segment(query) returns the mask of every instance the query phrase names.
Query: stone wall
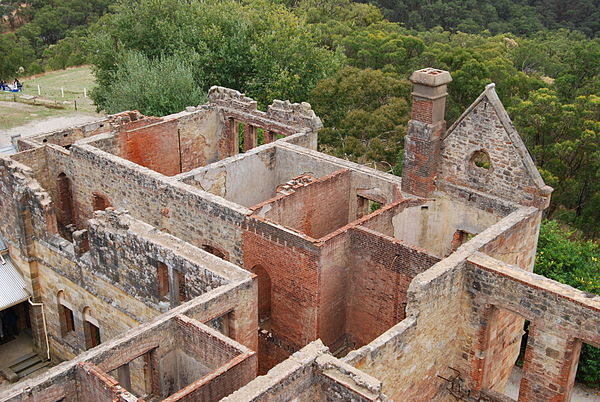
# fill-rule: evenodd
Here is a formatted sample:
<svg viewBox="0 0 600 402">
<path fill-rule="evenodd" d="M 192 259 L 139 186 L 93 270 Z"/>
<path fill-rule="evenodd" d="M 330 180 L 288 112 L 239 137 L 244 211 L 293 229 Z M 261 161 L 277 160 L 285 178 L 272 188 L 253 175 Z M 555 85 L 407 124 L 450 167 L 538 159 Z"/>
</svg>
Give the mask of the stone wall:
<svg viewBox="0 0 600 402">
<path fill-rule="evenodd" d="M 407 243 L 428 250 L 439 257 L 445 257 L 453 251 L 452 244 L 455 233 L 459 230 L 474 236 L 500 220 L 503 215 L 478 209 L 468 203 L 464 203 L 444 197 L 438 197 L 433 200 L 429 200 L 421 205 L 415 206 L 408 206 L 400 210 L 392 219 L 392 224 L 394 231 L 394 237 Z"/>
<path fill-rule="evenodd" d="M 256 295 L 252 281 L 248 278 L 234 284 L 226 285 L 208 292 L 154 319 L 145 325 L 134 328 L 114 339 L 107 341 L 87 352 L 77 356 L 72 360 L 52 368 L 36 377 L 0 393 L 0 400 L 13 401 L 27 400 L 52 401 L 71 395 L 70 400 L 89 400 L 89 394 L 77 397 L 73 390 L 76 386 L 75 370 L 80 363 L 87 362 L 95 365 L 104 373 L 110 372 L 125 364 L 128 364 L 142 355 L 149 354 L 150 362 L 153 372 L 151 380 L 154 393 L 161 393 L 161 375 L 168 374 L 159 370 L 163 361 L 171 360 L 172 352 L 177 349 L 193 351 L 192 347 L 202 347 L 202 345 L 187 345 L 185 337 L 178 337 L 178 322 L 176 316 L 180 316 L 179 321 L 192 322 L 195 328 L 201 327 L 215 337 L 229 346 L 224 346 L 225 359 L 231 355 L 231 346 L 243 351 L 245 358 L 226 367 L 218 376 L 230 374 L 234 377 L 227 379 L 226 384 L 236 377 L 237 387 L 253 378 L 256 368 L 256 362 L 252 357 L 252 353 L 247 349 L 205 327 L 182 316 L 182 314 L 201 322 L 210 320 L 214 313 L 223 309 L 233 312 L 234 321 L 231 326 L 236 330 L 236 338 L 255 349 L 257 328 L 256 321 L 256 310 L 250 306 Z M 223 359 L 219 360 L 219 348 L 209 357 L 217 363 Z M 29 393 L 22 394 L 23 385 L 29 388 Z M 205 384 L 212 380 L 207 378 Z"/>
<path fill-rule="evenodd" d="M 440 173 L 437 178 L 438 189 L 444 189 L 446 183 L 476 190 L 523 205 L 534 206 L 543 209 L 548 205 L 551 188 L 545 185 L 521 139 L 515 129 L 491 84 L 446 133 L 442 145 Z M 483 158 L 478 162 L 477 157 Z"/>
<path fill-rule="evenodd" d="M 181 181 L 246 207 L 251 207 L 267 200 L 275 196 L 277 187 L 298 176 L 308 173 L 317 178 L 328 175 L 339 169 L 339 165 L 326 162 L 315 158 L 297 154 L 289 151 L 276 143 L 259 147 L 247 152 L 190 172 L 180 176 Z"/>
<path fill-rule="evenodd" d="M 467 253 L 455 253 L 416 277 L 409 286 L 407 310 L 407 318 L 384 333 L 367 345 L 350 353 L 342 360 L 370 375 L 382 381 L 384 393 L 394 400 L 428 400 L 451 401 L 455 399 L 446 392 L 446 382 L 436 375 L 448 375 L 448 366 L 453 366 L 460 356 L 463 335 L 462 326 L 468 311 L 464 302 L 462 289 L 464 261 Z M 444 322 L 453 324 L 439 326 Z"/>
<path fill-rule="evenodd" d="M 241 251 L 238 246 L 240 241 L 242 223 L 244 219 L 244 215 L 238 206 L 200 191 L 120 158 L 86 145 L 73 145 L 67 161 L 63 161 L 64 171 L 72 184 L 72 195 L 75 221 L 80 228 L 92 216 L 94 195 L 105 197 L 110 206 L 127 209 L 134 216 L 153 226 L 168 232 L 199 247 L 208 244 L 218 245 L 220 249 L 225 250 L 232 260 L 239 263 L 241 259 Z M 54 166 L 62 166 L 58 162 Z M 59 176 L 57 171 L 53 176 Z"/>
<path fill-rule="evenodd" d="M 292 398 L 297 401 L 304 402 L 319 400 L 339 400 L 363 402 L 370 401 L 384 401 L 388 398 L 382 393 L 380 381 L 359 371 L 328 354 L 327 350 L 320 341 L 314 341 L 269 372 L 268 376 L 259 377 L 254 381 L 222 400 L 226 402 L 249 401 L 286 401 Z"/>
<path fill-rule="evenodd" d="M 157 263 L 165 264 L 169 270 L 169 280 L 173 283 L 176 275 L 185 283 L 179 283 L 179 289 L 185 296 L 183 301 L 188 300 L 215 288 L 230 282 L 224 275 L 231 276 L 231 272 L 237 268 L 220 259 L 165 233 L 159 231 L 126 215 L 121 210 L 113 213 L 98 212 L 95 219 L 89 221 L 90 258 L 96 274 L 106 278 L 109 283 L 115 284 L 137 300 L 158 310 L 161 308 L 158 293 Z M 116 248 L 113 244 L 124 244 L 129 246 Z"/>
<path fill-rule="evenodd" d="M 506 311 L 520 316 L 530 321 L 530 326 L 520 391 L 519 400 L 530 401 L 568 400 L 573 384 L 581 342 L 600 347 L 600 335 L 597 330 L 600 326 L 600 296 L 585 293 L 479 253 L 470 258 L 465 286 L 473 311 L 469 321 L 470 332 L 478 335 L 466 360 L 471 367 L 469 382 L 473 389 L 485 391 L 489 389 L 502 392 L 504 385 L 502 379 L 494 378 L 498 371 L 491 370 L 495 365 L 486 364 L 488 359 L 495 359 L 495 354 L 490 352 L 496 340 L 489 334 L 493 310 Z"/>
<path fill-rule="evenodd" d="M 446 390 L 448 383 L 437 376 L 448 378 L 455 373 L 447 367 L 457 368 L 464 378 L 472 370 L 463 364 L 463 357 L 473 353 L 472 343 L 479 333 L 469 327 L 470 308 L 466 290 L 465 272 L 467 260 L 472 253 L 485 248 L 489 244 L 507 236 L 528 235 L 528 224 L 521 222 L 537 218 L 536 208 L 522 208 L 499 221 L 460 247 L 452 254 L 418 275 L 410 283 L 407 296 L 406 318 L 367 345 L 348 354 L 343 360 L 381 380 L 387 395 L 398 400 L 455 400 Z M 514 339 L 513 327 L 506 331 L 506 339 Z M 512 354 L 512 349 L 503 349 L 503 353 Z M 451 322 L 453 325 L 440 325 L 441 322 Z M 515 362 L 505 361 L 511 368 Z M 504 338 L 500 338 L 496 341 L 503 344 Z M 504 366 L 497 362 L 499 368 Z"/>
</svg>

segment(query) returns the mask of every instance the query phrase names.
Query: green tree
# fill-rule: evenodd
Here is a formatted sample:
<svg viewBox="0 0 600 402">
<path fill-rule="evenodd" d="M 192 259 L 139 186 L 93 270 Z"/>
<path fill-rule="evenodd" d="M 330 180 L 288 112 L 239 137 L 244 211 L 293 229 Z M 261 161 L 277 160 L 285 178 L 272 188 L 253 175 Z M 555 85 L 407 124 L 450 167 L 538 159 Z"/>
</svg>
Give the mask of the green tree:
<svg viewBox="0 0 600 402">
<path fill-rule="evenodd" d="M 187 106 L 202 104 L 206 101 L 206 94 L 196 86 L 190 66 L 176 56 L 162 57 L 150 60 L 139 52 L 128 52 L 123 62 L 120 66 L 114 82 L 109 86 L 99 90 L 104 91 L 103 96 L 106 100 L 106 110 L 110 113 L 136 109 L 146 115 L 161 116 L 181 111 Z"/>
<path fill-rule="evenodd" d="M 590 241 L 582 241 L 576 237 L 574 231 L 561 227 L 557 221 L 548 220 L 542 223 L 538 245 L 535 267 L 535 272 L 555 280 L 596 295 L 600 294 L 600 246 Z M 600 350 L 584 343 L 580 357 L 576 380 L 593 386 L 600 384 Z"/>
<path fill-rule="evenodd" d="M 362 30 L 358 30 L 345 37 L 341 42 L 347 56 L 350 64 L 359 68 L 385 69 L 388 71 L 405 72 L 415 67 L 415 61 L 424 50 L 425 46 L 422 40 L 414 36 L 401 34 L 399 28 L 396 24 L 386 23 L 378 23 L 370 26 Z"/>
<path fill-rule="evenodd" d="M 25 39 L 19 38 L 13 33 L 0 34 L 0 53 L 3 57 L 0 57 L 0 79 L 6 80 L 10 80 L 19 74 L 19 69 L 21 68 L 25 69 L 35 60 L 34 51 Z"/>
<path fill-rule="evenodd" d="M 529 98 L 510 110 L 515 124 L 525 141 L 547 183 L 555 188 L 550 207 L 547 212 L 549 217 L 555 217 L 572 224 L 581 229 L 591 238 L 597 238 L 600 234 L 597 224 L 600 218 L 598 206 L 600 196 L 600 97 L 595 95 L 580 96 L 572 103 L 563 103 L 555 90 L 543 88 L 531 93 Z"/>
<path fill-rule="evenodd" d="M 398 162 L 397 156 L 401 148 L 409 114 L 409 106 L 406 100 L 410 92 L 410 86 L 407 80 L 401 79 L 395 74 L 369 69 L 361 70 L 354 67 L 345 67 L 334 76 L 320 82 L 312 92 L 310 99 L 314 109 L 323 120 L 325 128 L 321 130 L 319 139 L 321 148 L 339 156 L 362 162 L 372 162 L 379 163 L 388 170 Z"/>
<path fill-rule="evenodd" d="M 88 55 L 86 48 L 86 34 L 82 29 L 77 29 L 72 32 L 65 38 L 50 46 L 44 50 L 43 57 L 46 61 L 45 66 L 50 70 L 58 70 L 73 66 L 81 65 L 87 63 Z"/>
<path fill-rule="evenodd" d="M 262 106 L 270 103 L 273 97 L 288 98 L 295 101 L 305 100 L 317 81 L 333 73 L 341 63 L 341 56 L 318 46 L 311 33 L 301 21 L 282 6 L 259 0 L 244 4 L 231 0 L 220 1 L 214 0 L 138 0 L 133 3 L 122 1 L 117 5 L 115 14 L 107 15 L 93 30 L 95 34 L 90 47 L 93 58 L 97 80 L 100 87 L 107 87 L 112 84 L 127 51 L 138 51 L 150 60 L 165 56 L 177 56 L 188 63 L 197 86 L 205 92 L 211 85 L 221 85 L 241 90 L 256 98 Z M 105 108 L 107 100 L 99 90 L 94 99 L 100 107 Z"/>
</svg>

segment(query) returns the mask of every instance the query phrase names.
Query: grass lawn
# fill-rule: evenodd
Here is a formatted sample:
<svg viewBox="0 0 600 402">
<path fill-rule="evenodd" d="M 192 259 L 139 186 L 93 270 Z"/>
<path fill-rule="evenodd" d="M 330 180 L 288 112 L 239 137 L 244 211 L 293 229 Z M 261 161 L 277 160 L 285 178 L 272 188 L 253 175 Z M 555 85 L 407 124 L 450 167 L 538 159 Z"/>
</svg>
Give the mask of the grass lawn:
<svg viewBox="0 0 600 402">
<path fill-rule="evenodd" d="M 54 117 L 69 116 L 81 114 L 85 112 L 77 112 L 73 110 L 57 109 L 52 109 L 41 106 L 37 106 L 19 103 L 17 102 L 5 102 L 0 99 L 0 131 L 16 127 L 38 120 Z"/>
<path fill-rule="evenodd" d="M 0 92 L 0 130 L 4 130 L 38 120 L 53 117 L 70 116 L 80 114 L 96 114 L 96 108 L 91 99 L 84 97 L 84 87 L 89 92 L 96 85 L 89 66 L 84 66 L 46 73 L 42 75 L 21 79 L 23 86 L 23 92 L 15 94 Z M 25 104 L 18 102 L 11 102 L 14 96 L 27 95 L 38 96 L 38 84 L 42 93 L 39 97 L 55 101 L 62 105 L 65 109 L 55 109 Z M 64 97 L 62 97 L 61 88 L 64 88 Z M 77 112 L 75 108 L 75 100 L 77 104 Z"/>
</svg>

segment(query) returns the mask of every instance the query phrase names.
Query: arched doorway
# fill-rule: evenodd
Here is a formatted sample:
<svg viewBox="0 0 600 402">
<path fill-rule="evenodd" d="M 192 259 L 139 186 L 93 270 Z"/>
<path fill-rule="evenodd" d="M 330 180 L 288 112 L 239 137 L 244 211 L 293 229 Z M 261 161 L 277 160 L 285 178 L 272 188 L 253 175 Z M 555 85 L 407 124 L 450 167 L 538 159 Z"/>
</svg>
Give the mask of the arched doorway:
<svg viewBox="0 0 600 402">
<path fill-rule="evenodd" d="M 111 205 L 106 196 L 103 195 L 98 193 L 93 193 L 93 202 L 92 200 L 93 207 L 93 211 L 102 211 L 111 206 Z"/>
</svg>

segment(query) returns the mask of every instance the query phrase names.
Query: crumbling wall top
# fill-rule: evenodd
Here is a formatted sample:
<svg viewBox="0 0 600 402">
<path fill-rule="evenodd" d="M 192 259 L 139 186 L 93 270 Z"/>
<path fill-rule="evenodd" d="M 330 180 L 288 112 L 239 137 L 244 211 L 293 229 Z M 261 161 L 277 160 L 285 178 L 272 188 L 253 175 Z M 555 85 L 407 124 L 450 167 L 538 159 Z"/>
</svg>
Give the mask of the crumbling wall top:
<svg viewBox="0 0 600 402">
<path fill-rule="evenodd" d="M 268 106 L 266 113 L 258 110 L 256 101 L 242 93 L 236 90 L 218 86 L 212 86 L 208 92 L 209 103 L 243 112 L 250 113 L 254 115 L 261 115 L 261 117 L 269 119 L 291 126 L 306 128 L 313 130 L 317 130 L 322 128 L 322 123 L 319 117 L 317 117 L 310 104 L 306 102 L 298 103 L 292 103 L 288 101 L 274 100 L 272 104 Z"/>
<path fill-rule="evenodd" d="M 267 110 L 267 116 L 273 119 L 288 121 L 292 125 L 299 125 L 306 126 L 314 130 L 322 128 L 322 123 L 319 117 L 317 117 L 310 104 L 306 102 L 298 103 L 292 103 L 288 101 L 274 100 Z"/>
<path fill-rule="evenodd" d="M 209 102 L 215 104 L 236 109 L 239 109 L 248 112 L 257 111 L 257 102 L 251 98 L 246 96 L 239 91 L 219 86 L 214 86 L 209 89 L 208 94 Z"/>
</svg>

